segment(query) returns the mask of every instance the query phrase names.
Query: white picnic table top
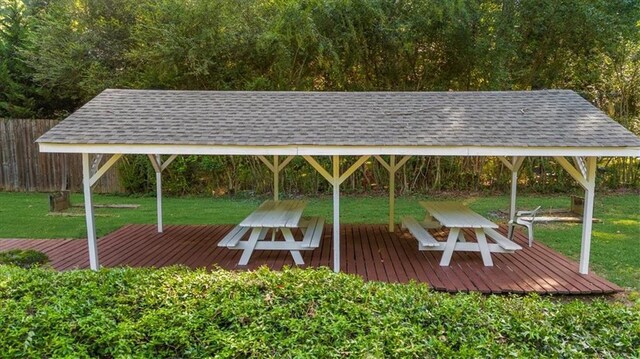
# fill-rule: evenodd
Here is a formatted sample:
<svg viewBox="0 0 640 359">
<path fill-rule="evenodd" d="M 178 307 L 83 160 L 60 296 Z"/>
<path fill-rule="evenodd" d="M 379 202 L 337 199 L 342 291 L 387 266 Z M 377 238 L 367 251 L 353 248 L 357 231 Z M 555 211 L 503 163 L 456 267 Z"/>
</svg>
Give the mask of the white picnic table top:
<svg viewBox="0 0 640 359">
<path fill-rule="evenodd" d="M 433 202 L 421 201 L 420 204 L 433 217 L 446 227 L 453 228 L 498 228 L 499 226 L 480 215 L 461 203 L 457 202 Z"/>
<path fill-rule="evenodd" d="M 278 201 L 268 200 L 263 203 L 253 212 L 238 225 L 244 227 L 279 228 L 295 228 L 299 226 L 299 223 L 306 205 L 306 201 L 296 200 L 282 200 Z"/>
</svg>

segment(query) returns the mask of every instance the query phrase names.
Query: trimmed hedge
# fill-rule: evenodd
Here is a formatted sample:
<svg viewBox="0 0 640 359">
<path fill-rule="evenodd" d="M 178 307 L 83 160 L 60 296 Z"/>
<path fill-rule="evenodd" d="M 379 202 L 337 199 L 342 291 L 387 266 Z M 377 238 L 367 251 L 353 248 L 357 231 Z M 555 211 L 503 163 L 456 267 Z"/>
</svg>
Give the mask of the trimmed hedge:
<svg viewBox="0 0 640 359">
<path fill-rule="evenodd" d="M 57 272 L 45 269 L 24 270 L 13 266 L 0 266 L 0 357 L 211 357 L 406 357 L 461 356 L 465 357 L 560 356 L 637 357 L 640 346 L 640 307 L 598 299 L 588 302 L 579 300 L 559 301 L 537 296 L 484 296 L 477 294 L 450 295 L 431 291 L 424 285 L 414 283 L 406 285 L 364 282 L 359 277 L 333 273 L 326 269 L 314 270 L 287 269 L 276 273 L 263 268 L 255 272 L 203 271 L 176 267 L 157 269 L 105 269 L 98 272 L 84 271 Z"/>
<path fill-rule="evenodd" d="M 0 265 L 4 264 L 11 265 L 16 265 L 23 268 L 30 268 L 39 266 L 45 264 L 49 262 L 49 258 L 45 253 L 30 249 L 25 250 L 21 249 L 13 249 L 15 250 L 4 251 L 0 252 Z"/>
</svg>

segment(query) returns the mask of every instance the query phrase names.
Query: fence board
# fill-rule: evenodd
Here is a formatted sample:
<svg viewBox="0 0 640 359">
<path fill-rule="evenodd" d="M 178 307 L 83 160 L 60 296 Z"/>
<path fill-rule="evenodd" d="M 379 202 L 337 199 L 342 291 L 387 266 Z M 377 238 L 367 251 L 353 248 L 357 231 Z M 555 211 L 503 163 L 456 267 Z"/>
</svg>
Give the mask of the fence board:
<svg viewBox="0 0 640 359">
<path fill-rule="evenodd" d="M 57 124 L 59 120 L 23 119 L 0 119 L 0 190 L 7 191 L 31 191 L 48 192 L 60 190 L 64 188 L 74 191 L 82 190 L 82 166 L 80 154 L 66 154 L 40 153 L 38 146 L 34 141 L 41 135 Z M 95 192 L 104 193 L 123 192 L 116 166 L 105 174 L 98 182 L 94 188 Z"/>
</svg>

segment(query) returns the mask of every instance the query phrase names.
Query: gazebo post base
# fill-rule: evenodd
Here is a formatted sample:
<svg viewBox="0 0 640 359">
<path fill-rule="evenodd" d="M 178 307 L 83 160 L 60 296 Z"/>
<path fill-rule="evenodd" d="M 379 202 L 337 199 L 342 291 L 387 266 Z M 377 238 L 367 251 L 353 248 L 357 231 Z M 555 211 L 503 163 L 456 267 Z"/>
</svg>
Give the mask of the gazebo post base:
<svg viewBox="0 0 640 359">
<path fill-rule="evenodd" d="M 89 255 L 90 268 L 95 271 L 99 270 L 99 265 L 97 241 L 95 225 L 94 209 L 92 201 L 91 170 L 91 166 L 88 153 L 82 153 L 83 175 L 83 182 L 84 198 L 85 214 L 87 230 L 88 249 Z"/>
<path fill-rule="evenodd" d="M 339 156 L 333 156 L 332 166 L 333 168 L 333 217 L 333 269 L 336 273 L 340 272 L 340 201 L 339 197 L 340 193 L 340 179 Z"/>
<path fill-rule="evenodd" d="M 597 157 L 588 157 L 586 160 L 586 179 L 587 185 L 585 188 L 585 194 L 583 218 L 583 224 L 581 250 L 579 272 L 582 274 L 588 274 L 589 270 L 589 264 L 591 240 L 592 233 L 593 211 L 595 195 L 596 158 Z"/>
</svg>

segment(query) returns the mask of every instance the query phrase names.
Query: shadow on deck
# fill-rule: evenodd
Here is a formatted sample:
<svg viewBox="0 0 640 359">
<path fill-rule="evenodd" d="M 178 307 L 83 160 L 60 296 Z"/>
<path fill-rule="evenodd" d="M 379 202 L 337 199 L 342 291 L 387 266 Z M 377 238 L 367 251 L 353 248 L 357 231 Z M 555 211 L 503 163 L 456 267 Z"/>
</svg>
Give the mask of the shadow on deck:
<svg viewBox="0 0 640 359">
<path fill-rule="evenodd" d="M 441 252 L 419 251 L 416 240 L 407 232 L 397 228 L 395 233 L 388 233 L 386 225 L 341 225 L 341 271 L 359 275 L 366 280 L 390 282 L 407 282 L 412 280 L 427 283 L 436 290 L 452 292 L 467 291 L 478 291 L 484 293 L 525 293 L 534 292 L 544 294 L 600 294 L 620 292 L 621 288 L 594 274 L 582 275 L 578 273 L 578 264 L 538 242 L 530 248 L 524 235 L 517 231 L 514 240 L 524 248 L 514 253 L 492 253 L 494 267 L 485 267 L 478 252 L 454 253 L 450 267 L 439 267 Z M 237 266 L 241 252 L 216 245 L 233 226 L 227 225 L 178 225 L 166 226 L 163 233 L 157 233 L 155 225 L 127 225 L 99 239 L 99 255 L 101 265 L 106 267 L 127 266 L 139 267 L 148 266 L 156 267 L 180 264 L 195 268 L 217 266 L 227 269 L 252 269 L 265 265 L 277 271 L 286 265 L 295 266 L 289 252 L 279 251 L 255 251 L 248 266 Z M 19 248 L 31 248 L 48 253 L 53 267 L 59 270 L 89 267 L 86 240 L 38 240 L 8 239 L 0 241 L 0 250 Z M 316 267 L 323 266 L 332 267 L 332 226 L 326 225 L 320 247 L 314 250 L 301 252 L 306 266 Z M 442 242 L 446 237 L 447 231 L 431 231 Z M 501 227 L 500 232 L 505 233 L 506 229 Z"/>
</svg>

